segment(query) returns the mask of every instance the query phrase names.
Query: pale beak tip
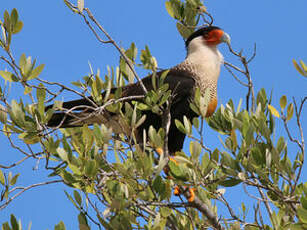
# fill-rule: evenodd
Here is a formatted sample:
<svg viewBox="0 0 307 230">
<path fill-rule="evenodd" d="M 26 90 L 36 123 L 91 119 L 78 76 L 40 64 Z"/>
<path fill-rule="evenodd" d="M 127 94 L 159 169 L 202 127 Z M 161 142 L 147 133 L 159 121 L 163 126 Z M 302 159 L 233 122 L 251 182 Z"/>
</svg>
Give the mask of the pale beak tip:
<svg viewBox="0 0 307 230">
<path fill-rule="evenodd" d="M 231 41 L 231 39 L 229 35 L 229 33 L 228 35 L 225 31 L 223 35 L 221 38 L 221 42 L 225 42 L 226 44 L 230 45 Z"/>
</svg>

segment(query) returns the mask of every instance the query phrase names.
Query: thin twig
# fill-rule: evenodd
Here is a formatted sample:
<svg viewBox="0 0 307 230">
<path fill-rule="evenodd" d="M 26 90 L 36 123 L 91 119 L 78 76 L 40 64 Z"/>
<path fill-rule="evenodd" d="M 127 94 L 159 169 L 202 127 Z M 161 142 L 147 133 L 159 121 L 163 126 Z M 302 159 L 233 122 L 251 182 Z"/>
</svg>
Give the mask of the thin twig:
<svg viewBox="0 0 307 230">
<path fill-rule="evenodd" d="M 246 87 L 250 86 L 249 85 L 241 81 L 233 72 L 227 65 L 230 65 L 225 63 L 224 67 L 225 65 L 225 67 L 232 76 L 242 85 Z"/>
<path fill-rule="evenodd" d="M 219 221 L 218 217 L 216 216 L 214 212 L 212 212 L 210 208 L 195 195 L 194 200 L 190 202 L 188 202 L 192 205 L 190 206 L 195 208 L 199 211 L 206 217 L 212 226 L 213 227 L 218 230 L 225 230 L 225 229 L 221 224 Z M 180 193 L 184 195 L 186 199 L 189 199 L 191 196 L 189 189 L 185 188 L 184 188 L 181 186 L 179 187 Z"/>
<path fill-rule="evenodd" d="M 55 181 L 40 182 L 42 183 L 33 184 L 29 186 L 25 187 L 23 187 L 21 191 L 16 194 L 8 199 L 5 203 L 0 206 L 0 210 L 4 209 L 6 206 L 16 198 L 22 194 L 24 192 L 32 188 L 45 185 L 56 183 L 65 182 L 62 180 L 53 180 Z"/>
<path fill-rule="evenodd" d="M 6 166 L 7 165 L 1 165 L 0 163 L 0 168 L 2 168 L 7 169 L 12 168 L 20 164 L 29 158 L 33 157 L 33 155 L 32 153 L 32 155 L 28 155 L 26 156 L 20 160 L 10 165 Z M 43 153 L 36 153 L 38 154 L 33 154 L 36 156 L 38 156 L 42 154 Z"/>
<path fill-rule="evenodd" d="M 83 9 L 86 11 L 88 16 L 95 24 L 99 29 L 108 39 L 109 40 L 105 41 L 102 39 L 100 37 L 87 19 L 85 15 L 81 12 L 78 13 L 83 17 L 83 18 L 85 22 L 89 27 L 99 41 L 103 43 L 110 43 L 115 47 L 127 64 L 134 75 L 140 83 L 141 87 L 144 92 L 145 95 L 148 92 L 141 79 L 136 72 L 132 65 L 131 61 L 123 51 L 118 45 L 106 31 L 100 24 L 96 19 L 88 8 Z"/>
<path fill-rule="evenodd" d="M 224 63 L 237 71 L 241 72 L 247 79 L 248 81 L 247 88 L 248 86 L 248 91 L 246 97 L 246 110 L 250 111 L 249 110 L 250 108 L 249 103 L 251 99 L 251 110 L 254 111 L 255 109 L 256 100 L 255 97 L 254 88 L 248 64 L 255 58 L 256 54 L 256 44 L 254 47 L 254 52 L 251 58 L 247 59 L 242 53 L 244 52 L 242 51 L 238 52 L 234 51 L 230 44 L 228 44 L 229 50 L 231 53 L 238 57 L 244 68 L 244 70 L 241 69 L 227 62 Z M 237 77 L 236 80 L 238 80 Z M 242 81 L 241 84 L 243 83 Z"/>
<path fill-rule="evenodd" d="M 216 215 L 212 212 L 208 206 L 204 203 L 196 196 L 195 197 L 193 202 L 191 202 L 193 206 L 206 216 L 208 220 L 213 227 L 218 230 L 223 230 L 225 229 L 220 223 Z"/>
<path fill-rule="evenodd" d="M 263 202 L 269 215 L 272 225 L 274 223 L 273 220 L 273 213 L 271 207 L 270 207 L 268 199 L 267 199 L 265 194 L 263 193 L 262 189 L 258 187 L 257 190 L 258 188 L 259 193 L 261 196 L 263 200 Z"/>
<path fill-rule="evenodd" d="M 298 144 L 301 149 L 302 157 L 301 157 L 302 159 L 297 176 L 296 176 L 294 184 L 292 188 L 291 196 L 294 194 L 297 184 L 301 175 L 305 157 L 305 143 L 304 139 L 303 130 L 300 120 L 301 113 L 305 102 L 307 101 L 307 97 L 304 97 L 303 100 L 302 99 L 299 109 L 293 97 L 293 101 L 295 106 L 296 119 L 300 134 L 301 138 L 301 143 L 298 143 Z M 285 120 L 284 123 L 285 125 Z"/>
</svg>

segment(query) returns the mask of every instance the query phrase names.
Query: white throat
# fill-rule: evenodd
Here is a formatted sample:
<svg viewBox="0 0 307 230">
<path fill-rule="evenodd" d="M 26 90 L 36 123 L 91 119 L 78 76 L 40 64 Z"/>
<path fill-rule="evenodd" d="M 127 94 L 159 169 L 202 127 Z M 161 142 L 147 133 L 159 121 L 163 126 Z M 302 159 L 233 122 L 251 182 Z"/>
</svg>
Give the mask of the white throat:
<svg viewBox="0 0 307 230">
<path fill-rule="evenodd" d="M 186 62 L 193 66 L 194 71 L 196 71 L 198 76 L 204 79 L 201 79 L 207 81 L 214 83 L 218 82 L 217 81 L 220 73 L 220 67 L 223 62 L 223 56 L 218 50 L 216 46 L 210 46 L 206 45 L 202 37 L 197 37 L 192 40 L 187 48 L 187 56 L 184 62 Z"/>
</svg>

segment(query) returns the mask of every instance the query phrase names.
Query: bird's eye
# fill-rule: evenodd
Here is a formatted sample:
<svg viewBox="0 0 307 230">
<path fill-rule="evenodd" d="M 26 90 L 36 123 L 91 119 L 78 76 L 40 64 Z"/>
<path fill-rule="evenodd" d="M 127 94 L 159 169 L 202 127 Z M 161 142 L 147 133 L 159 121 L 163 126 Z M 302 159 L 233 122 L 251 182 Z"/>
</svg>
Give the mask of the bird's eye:
<svg viewBox="0 0 307 230">
<path fill-rule="evenodd" d="M 206 39 L 210 38 L 209 37 L 209 34 L 207 33 L 202 36 Z"/>
</svg>

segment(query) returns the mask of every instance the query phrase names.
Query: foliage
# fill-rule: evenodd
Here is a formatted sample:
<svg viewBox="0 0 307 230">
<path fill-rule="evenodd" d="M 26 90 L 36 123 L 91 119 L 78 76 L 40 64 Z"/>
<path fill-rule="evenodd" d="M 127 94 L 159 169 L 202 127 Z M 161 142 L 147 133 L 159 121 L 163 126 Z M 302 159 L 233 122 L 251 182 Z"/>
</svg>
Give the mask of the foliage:
<svg viewBox="0 0 307 230">
<path fill-rule="evenodd" d="M 222 105 L 211 118 L 205 119 L 202 111 L 206 111 L 208 95 L 201 95 L 198 91 L 190 107 L 201 116 L 190 121 L 185 117 L 182 122 L 177 119 L 176 124 L 178 129 L 189 136 L 189 153 L 178 152 L 172 161 L 157 154 L 165 145 L 167 130 L 151 128 L 147 133 L 148 139 L 146 146 L 137 145 L 135 136 L 116 135 L 104 124 L 68 129 L 49 129 L 46 125 L 56 107 L 61 108 L 61 102 L 55 102 L 54 107 L 47 110 L 45 106 L 55 99 L 61 92 L 68 91 L 84 97 L 89 93 L 100 107 L 96 108 L 118 114 L 126 125 L 133 131 L 145 121 L 141 111 L 150 110 L 160 115 L 164 113 L 171 93 L 163 82 L 164 74 L 155 83 L 155 90 L 148 92 L 142 101 L 131 105 L 121 100 L 121 89 L 111 92 L 114 86 L 123 86 L 139 79 L 133 68 L 137 65 L 155 72 L 157 68 L 157 62 L 147 46 L 140 53 L 140 64 L 137 64 L 138 52 L 134 43 L 126 50 L 118 49 L 121 56 L 119 67 L 109 68 L 106 76 L 102 78 L 99 70 L 72 84 L 80 88 L 79 92 L 56 82 L 57 92 L 49 89 L 55 84 L 39 78 L 45 64 L 36 65 L 36 60 L 23 54 L 17 63 L 11 51 L 11 41 L 16 33 L 21 31 L 23 24 L 19 19 L 17 10 L 13 9 L 11 13 L 5 11 L 3 19 L 0 23 L 2 31 L 0 43 L 6 56 L 0 58 L 10 68 L 0 71 L 4 84 L 11 81 L 13 89 L 18 85 L 24 88 L 24 97 L 8 102 L 8 91 L 6 87 L 0 87 L 1 104 L 0 109 L 0 118 L 3 134 L 12 143 L 12 147 L 21 152 L 23 159 L 9 166 L 0 166 L 1 200 L 0 209 L 4 208 L 23 192 L 33 187 L 54 183 L 63 183 L 74 189 L 72 194 L 65 192 L 67 197 L 79 212 L 78 219 L 80 230 L 90 229 L 94 226 L 107 229 L 203 229 L 211 227 L 219 229 L 307 229 L 307 183 L 300 181 L 305 155 L 305 148 L 301 120 L 301 114 L 306 96 L 299 105 L 294 101 L 290 102 L 286 95 L 281 97 L 279 107 L 273 105 L 264 88 L 256 94 L 249 96 L 253 89 L 251 84 L 247 84 L 248 94 L 245 109 L 242 105 L 242 99 L 236 106 L 231 99 L 226 105 Z M 177 0 L 166 1 L 166 8 L 171 17 L 177 20 L 177 29 L 185 39 L 202 20 L 206 23 L 213 24 L 213 19 L 199 0 L 188 0 L 184 2 Z M 24 187 L 20 193 L 16 193 L 19 174 L 13 175 L 9 170 L 29 158 L 44 159 L 45 168 L 54 180 Z M 231 202 L 223 196 L 226 189 L 240 186 L 254 201 L 254 209 L 248 208 L 243 201 L 240 214 L 235 212 Z M 208 149 L 203 140 L 204 121 L 218 134 L 223 148 Z M 86 22 L 92 22 L 100 28 L 90 11 L 84 7 L 84 1 L 78 1 L 77 7 L 65 0 L 66 5 L 74 12 L 82 16 Z M 234 56 L 238 56 L 245 69 L 241 71 L 249 83 L 251 83 L 248 68 L 249 59 L 231 49 Z M 2 229 L 22 229 L 13 214 L 9 222 L 3 223 Z M 296 122 L 300 139 L 294 139 L 288 127 L 288 122 Z M 305 77 L 306 67 L 301 60 L 301 67 L 294 61 L 296 69 Z M 276 126 L 284 126 L 287 136 L 276 135 Z M 116 42 L 102 29 L 108 40 L 99 40 L 103 43 L 111 43 L 116 47 Z M 287 151 L 289 142 L 295 143 L 297 153 Z M 221 208 L 226 208 L 229 213 L 219 219 Z M 178 187 L 181 191 L 179 199 L 171 192 Z M 61 222 L 53 229 L 60 230 L 65 229 L 65 223 Z M 256 198 L 248 192 L 251 187 L 259 194 Z M 163 169 L 169 169 L 169 177 L 164 174 Z M 18 139 L 24 143 L 20 147 L 17 143 Z M 196 195 L 194 199 L 190 199 L 194 191 Z M 33 151 L 39 147 L 40 151 Z M 194 187 L 195 191 L 188 189 Z"/>
</svg>

